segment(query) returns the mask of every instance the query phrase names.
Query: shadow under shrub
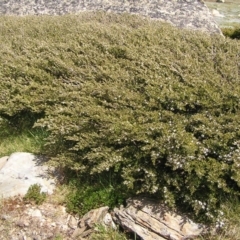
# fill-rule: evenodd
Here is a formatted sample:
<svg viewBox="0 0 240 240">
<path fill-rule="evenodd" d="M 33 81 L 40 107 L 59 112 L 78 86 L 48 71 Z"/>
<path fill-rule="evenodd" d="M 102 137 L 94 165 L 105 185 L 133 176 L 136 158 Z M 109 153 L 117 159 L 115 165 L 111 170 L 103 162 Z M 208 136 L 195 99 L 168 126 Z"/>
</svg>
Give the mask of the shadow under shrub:
<svg viewBox="0 0 240 240">
<path fill-rule="evenodd" d="M 234 28 L 223 28 L 222 31 L 225 36 L 230 38 L 233 39 L 240 39 L 240 28 L 236 28 L 236 27 Z"/>
<path fill-rule="evenodd" d="M 69 181 L 68 185 L 72 191 L 66 197 L 66 206 L 68 211 L 82 216 L 89 211 L 100 207 L 107 206 L 111 209 L 115 207 L 125 203 L 126 198 L 131 196 L 130 190 L 129 192 L 122 184 L 117 181 L 118 176 L 116 174 L 112 174 L 108 172 L 96 175 L 93 177 L 84 175 L 77 178 L 76 176 L 67 180 Z"/>
<path fill-rule="evenodd" d="M 114 173 L 120 185 L 124 184 L 126 191 L 132 191 L 137 194 L 145 193 L 154 195 L 172 207 L 181 206 L 191 211 L 202 220 L 214 221 L 227 198 L 224 196 L 239 195 L 240 177 L 239 171 L 240 163 L 240 104 L 239 58 L 240 46 L 238 42 L 223 38 L 174 28 L 167 24 L 148 20 L 135 16 L 98 13 L 87 13 L 77 16 L 71 16 L 31 18 L 3 18 L 2 29 L 10 25 L 17 33 L 13 36 L 8 34 L 6 30 L 1 39 L 5 44 L 1 52 L 0 63 L 3 70 L 1 74 L 1 91 L 0 112 L 11 114 L 28 108 L 33 112 L 44 112 L 45 116 L 34 124 L 49 130 L 45 152 L 52 156 L 51 163 L 59 167 L 67 167 L 83 175 L 96 176 L 110 172 Z M 24 41 L 20 41 L 19 28 L 24 28 Z M 24 58 L 23 49 L 28 57 Z"/>
</svg>

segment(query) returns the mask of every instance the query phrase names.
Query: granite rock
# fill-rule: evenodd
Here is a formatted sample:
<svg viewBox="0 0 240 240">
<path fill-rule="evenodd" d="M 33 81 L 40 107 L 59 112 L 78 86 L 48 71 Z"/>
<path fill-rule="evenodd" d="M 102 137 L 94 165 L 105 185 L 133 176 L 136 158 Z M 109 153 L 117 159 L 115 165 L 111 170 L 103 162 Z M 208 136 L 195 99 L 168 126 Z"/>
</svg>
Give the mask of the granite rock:
<svg viewBox="0 0 240 240">
<path fill-rule="evenodd" d="M 5 157 L 1 157 L 0 160 L 0 170 L 3 168 L 7 161 L 9 157 L 10 156 L 3 156 Z"/>
<path fill-rule="evenodd" d="M 123 228 L 134 232 L 144 240 L 164 239 L 179 240 L 188 239 L 192 239 L 198 236 L 204 232 L 204 226 L 195 223 L 188 218 L 180 215 L 174 212 L 169 211 L 166 207 L 150 199 L 144 198 L 134 198 L 128 200 L 127 207 L 123 208 L 114 208 L 114 221 L 122 226 Z"/>
<path fill-rule="evenodd" d="M 25 195 L 30 186 L 34 184 L 39 184 L 41 187 L 41 191 L 51 195 L 55 187 L 55 178 L 50 174 L 51 172 L 48 166 L 45 165 L 46 160 L 41 156 L 36 156 L 30 153 L 20 152 L 11 154 L 0 171 L 0 197 L 3 198 L 12 197 L 16 195 Z"/>
<path fill-rule="evenodd" d="M 85 11 L 100 11 L 120 13 L 138 14 L 152 19 L 161 20 L 169 23 L 180 28 L 187 28 L 193 30 L 199 30 L 211 33 L 222 34 L 211 13 L 205 3 L 201 0 L 126 0 L 94 0 L 96 1 L 88 0 L 74 0 L 76 1 L 68 0 L 63 1 L 55 0 L 38 0 L 34 1 L 24 0 L 10 0 L 8 1 L 0 1 L 0 15 L 53 15 L 76 14 Z"/>
</svg>

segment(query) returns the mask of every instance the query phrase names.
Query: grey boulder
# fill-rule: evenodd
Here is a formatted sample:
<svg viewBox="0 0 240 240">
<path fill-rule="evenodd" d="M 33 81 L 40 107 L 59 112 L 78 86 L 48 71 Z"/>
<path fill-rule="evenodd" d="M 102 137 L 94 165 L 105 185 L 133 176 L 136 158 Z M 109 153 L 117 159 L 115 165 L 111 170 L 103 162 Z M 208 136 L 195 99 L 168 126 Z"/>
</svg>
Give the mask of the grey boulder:
<svg viewBox="0 0 240 240">
<path fill-rule="evenodd" d="M 2 158 L 2 165 L 0 169 L 0 198 L 4 198 L 11 197 L 18 195 L 25 195 L 29 187 L 34 184 L 40 184 L 42 192 L 46 192 L 48 194 L 52 194 L 55 187 L 55 178 L 50 174 L 50 168 L 45 164 L 46 160 L 41 156 L 37 156 L 30 153 L 22 152 L 12 153 L 9 157 L 0 158 L 0 161 Z"/>
<path fill-rule="evenodd" d="M 0 170 L 3 168 L 7 161 L 9 157 L 7 156 L 3 156 L 5 157 L 1 157 L 0 160 Z"/>
</svg>

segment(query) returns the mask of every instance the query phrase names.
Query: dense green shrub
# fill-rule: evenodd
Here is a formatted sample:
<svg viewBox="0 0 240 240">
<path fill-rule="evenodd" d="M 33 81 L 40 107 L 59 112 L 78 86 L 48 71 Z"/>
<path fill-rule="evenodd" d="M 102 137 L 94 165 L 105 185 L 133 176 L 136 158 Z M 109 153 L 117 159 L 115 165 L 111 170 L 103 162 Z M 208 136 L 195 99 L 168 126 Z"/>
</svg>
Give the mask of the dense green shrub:
<svg viewBox="0 0 240 240">
<path fill-rule="evenodd" d="M 36 125 L 49 131 L 45 152 L 53 157 L 51 161 L 54 165 L 75 170 L 79 175 L 84 174 L 95 176 L 99 174 L 115 173 L 123 184 L 137 194 L 144 193 L 152 194 L 171 206 L 181 206 L 193 211 L 196 215 L 204 216 L 211 220 L 217 214 L 229 195 L 239 195 L 240 177 L 239 169 L 240 159 L 240 73 L 240 43 L 218 36 L 213 36 L 174 28 L 166 24 L 148 21 L 136 16 L 86 13 L 78 16 L 46 17 L 1 17 L 0 26 L 1 33 L 0 40 L 2 46 L 0 52 L 0 116 L 9 118 L 25 111 L 38 115 Z"/>
<path fill-rule="evenodd" d="M 41 185 L 37 184 L 34 184 L 30 186 L 26 194 L 23 199 L 26 201 L 32 201 L 37 204 L 38 204 L 38 205 L 43 203 L 46 198 L 46 193 L 42 192 L 41 191 Z"/>
<path fill-rule="evenodd" d="M 222 31 L 225 36 L 233 39 L 240 39 L 240 28 L 235 28 L 237 27 L 233 28 L 230 28 L 230 27 L 228 28 L 223 28 Z"/>
</svg>

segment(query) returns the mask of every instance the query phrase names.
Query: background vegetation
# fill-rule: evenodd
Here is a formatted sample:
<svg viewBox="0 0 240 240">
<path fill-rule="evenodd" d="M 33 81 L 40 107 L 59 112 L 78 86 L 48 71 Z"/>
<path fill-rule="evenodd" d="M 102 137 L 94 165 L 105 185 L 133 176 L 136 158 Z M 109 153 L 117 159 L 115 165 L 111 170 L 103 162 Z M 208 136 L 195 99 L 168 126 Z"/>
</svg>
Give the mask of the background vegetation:
<svg viewBox="0 0 240 240">
<path fill-rule="evenodd" d="M 238 27 L 234 27 L 230 28 L 223 28 L 222 31 L 225 36 L 233 39 L 240 39 L 240 28 Z"/>
<path fill-rule="evenodd" d="M 1 135 L 3 140 L 5 131 L 16 137 L 26 133 L 32 134 L 39 143 L 35 150 L 51 157 L 51 164 L 72 173 L 74 185 L 68 205 L 70 210 L 82 214 L 91 208 L 87 202 L 81 206 L 85 198 L 95 203 L 93 192 L 101 196 L 98 206 L 107 203 L 112 206 L 123 202 L 129 196 L 136 194 L 146 194 L 159 199 L 171 207 L 190 213 L 201 221 L 214 222 L 220 227 L 225 217 L 223 213 L 231 197 L 239 201 L 240 172 L 240 45 L 239 41 L 185 30 L 179 30 L 167 24 L 148 20 L 137 16 L 96 13 L 84 13 L 77 16 L 0 17 L 0 97 Z M 87 183 L 84 194 L 77 194 L 79 187 Z M 3 155 L 5 148 L 1 147 Z"/>
</svg>

